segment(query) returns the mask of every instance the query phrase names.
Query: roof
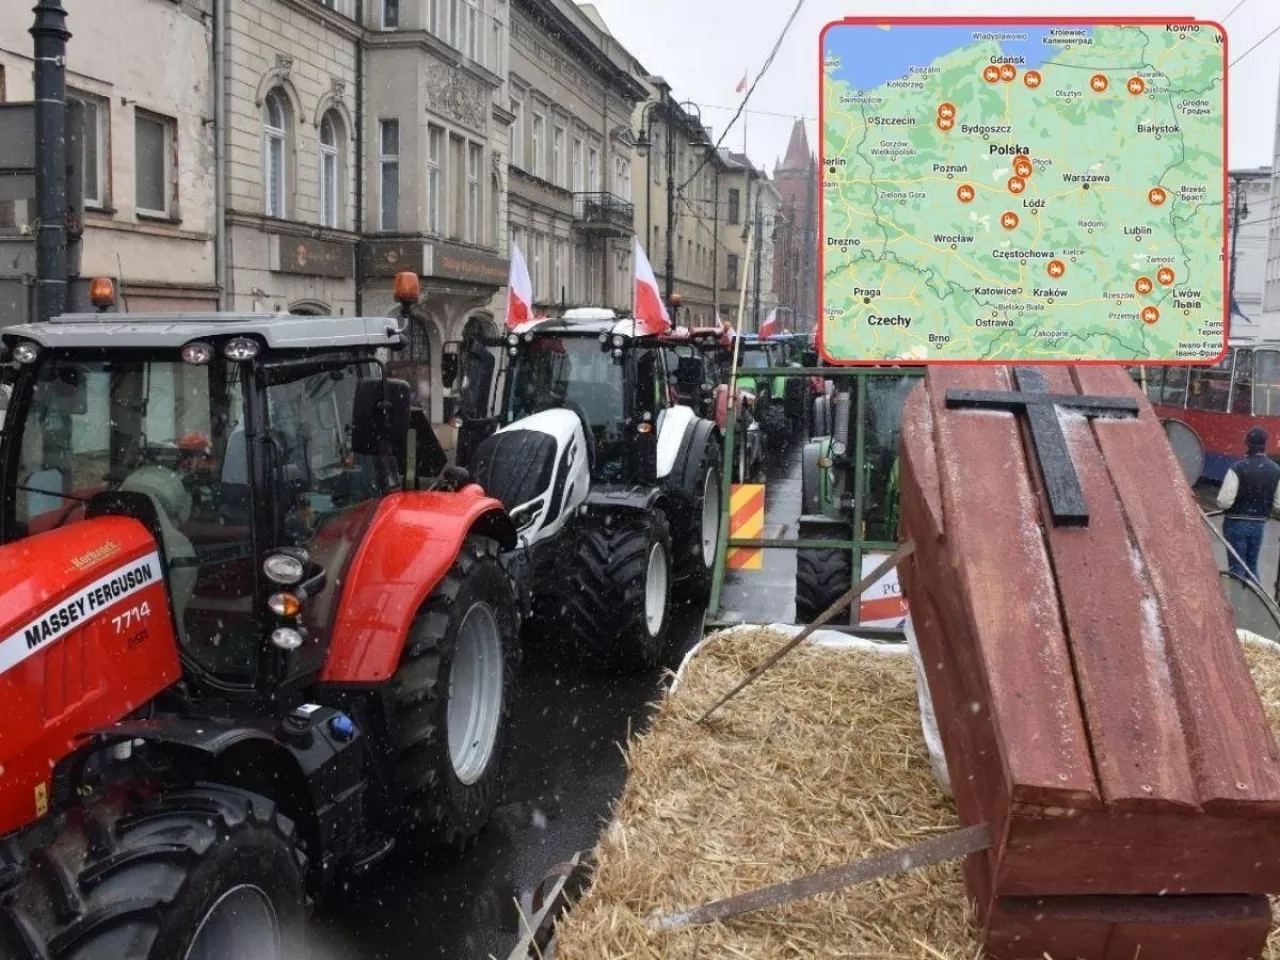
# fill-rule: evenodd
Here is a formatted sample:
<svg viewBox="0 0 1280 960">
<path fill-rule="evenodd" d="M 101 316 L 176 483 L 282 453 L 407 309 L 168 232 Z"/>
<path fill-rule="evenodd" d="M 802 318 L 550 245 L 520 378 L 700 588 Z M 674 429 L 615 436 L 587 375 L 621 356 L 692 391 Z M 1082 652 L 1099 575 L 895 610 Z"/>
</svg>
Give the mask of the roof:
<svg viewBox="0 0 1280 960">
<path fill-rule="evenodd" d="M 347 347 L 391 346 L 398 326 L 394 317 L 329 317 L 213 312 L 178 314 L 67 314 L 45 322 L 17 325 L 4 328 L 0 333 L 5 339 L 26 338 L 50 349 L 99 348 L 119 349 L 142 348 L 177 348 L 191 341 L 228 336 L 258 336 L 272 349 L 333 349 Z"/>
<path fill-rule="evenodd" d="M 814 164 L 814 158 L 808 141 L 805 123 L 803 119 L 797 119 L 793 127 L 785 156 L 779 169 L 790 170 L 810 169 Z"/>
</svg>

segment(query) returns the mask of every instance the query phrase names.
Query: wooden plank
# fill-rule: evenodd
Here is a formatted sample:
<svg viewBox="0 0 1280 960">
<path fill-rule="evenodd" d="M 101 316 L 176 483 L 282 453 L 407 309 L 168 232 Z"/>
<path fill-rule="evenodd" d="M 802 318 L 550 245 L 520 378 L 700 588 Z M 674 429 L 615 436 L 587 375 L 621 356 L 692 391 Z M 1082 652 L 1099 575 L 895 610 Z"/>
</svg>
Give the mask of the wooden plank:
<svg viewBox="0 0 1280 960">
<path fill-rule="evenodd" d="M 994 935 L 986 944 L 988 956 L 994 960 L 1042 960 L 1046 955 L 1061 960 L 1083 957 L 1100 960 L 1254 960 L 1261 955 L 1270 923 L 1270 910 L 1265 896 L 1224 896 L 1220 897 L 1060 897 L 999 898 L 993 908 L 991 928 Z"/>
<path fill-rule="evenodd" d="M 1210 547 L 1200 527 L 1201 518 L 1159 422 L 1143 397 L 1137 419 L 1094 421 L 1093 429 L 1124 507 L 1127 521 L 1156 595 L 1166 657 L 1169 663 L 1199 802 L 1207 809 L 1237 809 L 1246 814 L 1280 813 L 1280 755 L 1244 661 Z M 1077 367 L 1074 374 L 1081 392 L 1142 397 L 1141 391 L 1123 371 L 1110 368 Z"/>
<path fill-rule="evenodd" d="M 1090 426 L 1083 416 L 1062 410 L 1059 418 L 1090 517 L 1088 527 L 1057 527 L 1046 523 L 1051 562 L 1065 619 L 1076 684 L 1104 803 L 1120 810 L 1196 808 L 1197 798 L 1169 669 L 1162 650 L 1161 629 L 1151 588 L 1136 565 L 1137 554 L 1129 543 L 1123 510 Z M 1051 393 L 1066 395 L 1077 391 L 1069 370 L 1059 367 L 1040 370 Z M 1024 423 L 1024 442 L 1030 443 Z M 1038 475 L 1040 468 L 1028 457 Z"/>
<path fill-rule="evenodd" d="M 1012 413 L 945 409 L 947 389 L 1010 389 L 1006 371 L 994 367 L 931 367 L 926 377 L 934 423 L 947 543 L 957 545 L 951 559 L 958 563 L 959 584 L 977 640 L 976 653 L 989 686 L 990 705 L 1011 779 L 1014 802 L 1038 802 L 1053 806 L 1090 807 L 1100 803 L 1045 544 L 1040 531 L 1039 504 L 1031 485 L 1018 426 Z"/>
<path fill-rule="evenodd" d="M 1001 847 L 1001 869 L 996 891 L 999 895 L 1070 894 L 1212 894 L 1273 892 L 1280 889 L 1280 833 L 1273 819 L 1240 816 L 1233 812 L 1207 813 L 1068 811 L 1055 812 L 1036 809 L 1025 813 L 1015 810 L 1010 819 L 1008 840 Z"/>
</svg>

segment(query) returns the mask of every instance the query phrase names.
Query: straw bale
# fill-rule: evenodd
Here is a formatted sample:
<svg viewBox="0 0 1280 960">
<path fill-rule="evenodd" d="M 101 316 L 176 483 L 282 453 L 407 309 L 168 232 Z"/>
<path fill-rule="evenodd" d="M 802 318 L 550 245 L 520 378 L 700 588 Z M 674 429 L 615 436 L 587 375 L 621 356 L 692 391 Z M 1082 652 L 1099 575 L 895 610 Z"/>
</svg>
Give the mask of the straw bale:
<svg viewBox="0 0 1280 960">
<path fill-rule="evenodd" d="M 824 958 L 847 960 L 978 960 L 982 953 L 967 903 L 959 862 L 943 864 L 714 924 L 667 931 L 649 930 L 646 919 L 913 843 L 959 826 L 953 805 L 938 788 L 920 727 L 912 659 L 806 644 L 719 712 L 708 727 L 693 722 L 705 708 L 787 638 L 767 630 L 738 629 L 716 636 L 692 659 L 677 691 L 665 696 L 650 731 L 628 744 L 629 781 L 595 853 L 597 867 L 591 888 L 558 926 L 555 960 L 672 960 Z M 1246 655 L 1272 725 L 1280 732 L 1280 654 L 1247 644 Z M 1274 931 L 1265 960 L 1280 960 L 1280 931 Z"/>
</svg>

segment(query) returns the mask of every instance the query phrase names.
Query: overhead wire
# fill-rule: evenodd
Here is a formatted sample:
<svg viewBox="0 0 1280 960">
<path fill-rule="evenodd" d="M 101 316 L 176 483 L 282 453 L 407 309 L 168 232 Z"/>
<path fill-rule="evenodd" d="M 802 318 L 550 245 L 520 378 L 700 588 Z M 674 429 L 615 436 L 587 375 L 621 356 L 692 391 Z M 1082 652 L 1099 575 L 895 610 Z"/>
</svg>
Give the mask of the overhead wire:
<svg viewBox="0 0 1280 960">
<path fill-rule="evenodd" d="M 728 134 L 741 115 L 760 81 L 768 71 L 798 14 L 807 0 L 798 0 L 775 42 L 771 51 L 764 64 L 746 92 L 741 103 L 721 134 L 712 152 L 718 153 Z M 701 161 L 693 173 L 680 186 L 681 191 L 696 178 L 706 164 L 710 155 L 710 151 Z"/>
<path fill-rule="evenodd" d="M 1280 32 L 1280 23 L 1250 47 L 1242 54 L 1237 57 L 1230 62 L 1229 66 L 1234 67 L 1265 43 L 1273 36 Z"/>
</svg>

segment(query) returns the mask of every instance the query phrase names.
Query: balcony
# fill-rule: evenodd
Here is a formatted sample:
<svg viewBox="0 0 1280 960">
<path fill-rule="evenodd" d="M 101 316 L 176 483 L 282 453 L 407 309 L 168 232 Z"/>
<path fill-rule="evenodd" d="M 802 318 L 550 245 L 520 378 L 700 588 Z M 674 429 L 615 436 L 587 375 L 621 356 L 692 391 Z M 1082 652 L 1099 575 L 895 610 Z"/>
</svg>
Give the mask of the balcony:
<svg viewBox="0 0 1280 960">
<path fill-rule="evenodd" d="M 630 237 L 633 233 L 635 212 L 633 203 L 608 192 L 580 192 L 574 194 L 575 225 L 582 231 L 617 237 Z"/>
</svg>

